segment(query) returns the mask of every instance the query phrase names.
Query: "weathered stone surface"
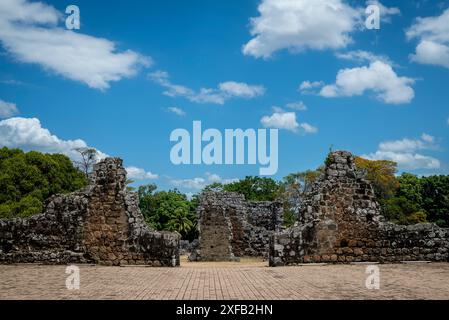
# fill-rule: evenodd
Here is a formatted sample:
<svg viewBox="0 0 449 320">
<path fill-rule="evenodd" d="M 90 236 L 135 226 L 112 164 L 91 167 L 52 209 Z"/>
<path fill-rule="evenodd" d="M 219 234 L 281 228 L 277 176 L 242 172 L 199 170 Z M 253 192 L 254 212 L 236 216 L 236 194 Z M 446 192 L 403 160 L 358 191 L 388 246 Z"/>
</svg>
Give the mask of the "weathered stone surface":
<svg viewBox="0 0 449 320">
<path fill-rule="evenodd" d="M 139 264 L 171 266 L 179 266 L 179 235 L 175 233 L 153 231 L 148 228 L 139 209 L 137 194 L 126 192 L 126 172 L 122 164 L 122 160 L 117 158 L 108 158 L 95 165 L 89 186 L 83 190 L 66 195 L 56 195 L 48 200 L 44 213 L 25 219 L 16 219 L 8 221 L 0 221 L 0 263 L 19 263 L 38 262 L 51 264 L 68 263 L 95 263 L 108 265 Z"/>
<path fill-rule="evenodd" d="M 193 241 L 183 240 L 180 241 L 180 255 L 188 255 L 192 253 L 198 246 L 198 239 L 194 239 Z"/>
<path fill-rule="evenodd" d="M 302 207 L 297 225 L 287 230 L 273 234 L 270 240 L 270 265 L 274 266 L 313 262 L 322 262 L 345 263 L 356 261 L 398 262 L 404 260 L 419 260 L 448 261 L 449 241 L 449 229 L 443 229 L 433 224 L 423 224 L 408 226 L 401 226 L 386 222 L 381 214 L 379 205 L 375 198 L 374 192 L 370 182 L 364 178 L 364 173 L 356 168 L 352 154 L 344 151 L 339 151 L 331 154 L 330 160 L 326 165 L 324 173 L 312 187 L 306 196 Z"/>
<path fill-rule="evenodd" d="M 269 238 L 272 233 L 281 229 L 283 212 L 281 203 L 275 202 L 248 202 L 243 195 L 231 192 L 210 192 L 201 195 L 198 209 L 199 221 L 199 241 L 198 248 L 190 255 L 190 260 L 195 261 L 231 261 L 243 256 L 268 256 L 268 250 Z"/>
</svg>

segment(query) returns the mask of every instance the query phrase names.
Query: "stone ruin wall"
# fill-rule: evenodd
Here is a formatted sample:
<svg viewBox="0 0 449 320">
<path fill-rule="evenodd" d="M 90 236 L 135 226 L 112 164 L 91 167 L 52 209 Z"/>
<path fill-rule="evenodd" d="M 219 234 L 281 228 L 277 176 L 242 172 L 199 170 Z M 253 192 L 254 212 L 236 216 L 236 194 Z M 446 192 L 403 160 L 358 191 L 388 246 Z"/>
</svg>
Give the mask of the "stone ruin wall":
<svg viewBox="0 0 449 320">
<path fill-rule="evenodd" d="M 291 265 L 314 262 L 346 263 L 355 262 L 393 262 L 419 260 L 448 261 L 449 251 L 449 229 L 442 229 L 433 224 L 421 224 L 409 226 L 401 226 L 384 221 L 371 184 L 355 166 L 353 156 L 347 152 L 340 151 L 332 154 L 323 174 L 306 195 L 297 224 L 286 230 L 282 229 L 282 204 L 277 202 L 247 202 L 243 195 L 235 193 L 206 193 L 201 195 L 198 209 L 200 238 L 198 247 L 192 254 L 193 260 L 229 261 L 244 256 L 269 256 L 270 266 Z M 179 234 L 153 231 L 148 228 L 138 207 L 137 194 L 126 192 L 126 173 L 119 158 L 108 158 L 96 165 L 88 188 L 69 194 L 52 196 L 47 202 L 44 213 L 25 219 L 0 220 L 0 263 L 42 263 L 55 264 L 78 263 L 95 263 L 109 265 L 140 264 L 154 266 L 179 266 Z"/>
<path fill-rule="evenodd" d="M 137 194 L 126 192 L 126 172 L 122 164 L 122 160 L 117 158 L 108 158 L 95 165 L 89 186 L 82 190 L 70 194 L 53 196 L 47 201 L 44 213 L 25 219 L 0 220 L 0 263 L 42 263 L 55 264 L 78 263 L 95 263 L 107 265 L 128 265 L 139 264 L 153 266 L 179 266 L 179 234 L 153 231 L 148 228 L 139 209 Z"/>
<path fill-rule="evenodd" d="M 200 237 L 198 247 L 193 253 L 190 258 L 191 260 L 202 261 L 233 261 L 244 256 L 268 256 L 269 240 L 272 233 L 281 229 L 283 218 L 282 204 L 277 202 L 248 202 L 243 195 L 231 192 L 210 192 L 201 195 L 198 210 L 199 220 L 198 225 Z"/>
<path fill-rule="evenodd" d="M 348 152 L 340 151 L 332 153 L 326 166 L 324 173 L 306 196 L 300 212 L 299 220 L 294 227 L 275 234 L 270 238 L 270 266 L 294 265 L 299 263 L 322 262 L 339 263 L 362 262 L 377 262 L 424 261 L 448 261 L 449 241 L 449 229 L 444 229 L 432 224 L 422 224 L 406 226 L 385 222 L 375 197 L 371 183 L 364 178 L 364 173 L 358 170 L 355 165 L 353 156 Z"/>
</svg>

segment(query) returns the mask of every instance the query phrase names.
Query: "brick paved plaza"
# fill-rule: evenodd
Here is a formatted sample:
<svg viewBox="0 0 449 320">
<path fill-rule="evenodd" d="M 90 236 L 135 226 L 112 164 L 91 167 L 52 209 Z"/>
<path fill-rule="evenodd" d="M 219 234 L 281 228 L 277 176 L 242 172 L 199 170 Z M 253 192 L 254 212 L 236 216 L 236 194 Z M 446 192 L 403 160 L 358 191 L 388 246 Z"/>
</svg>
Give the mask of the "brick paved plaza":
<svg viewBox="0 0 449 320">
<path fill-rule="evenodd" d="M 80 266 L 80 274 L 81 282 L 79 291 L 68 291 L 65 286 L 66 276 L 64 266 L 20 265 L 0 266 L 0 299 L 6 299 L 449 299 L 449 263 L 380 265 L 381 279 L 381 290 L 369 290 L 365 288 L 366 272 L 366 265 L 314 265 L 291 267 L 269 268 L 266 263 L 255 261 L 244 261 L 239 263 L 189 263 L 183 262 L 181 268 L 117 267 L 89 266 Z"/>
</svg>

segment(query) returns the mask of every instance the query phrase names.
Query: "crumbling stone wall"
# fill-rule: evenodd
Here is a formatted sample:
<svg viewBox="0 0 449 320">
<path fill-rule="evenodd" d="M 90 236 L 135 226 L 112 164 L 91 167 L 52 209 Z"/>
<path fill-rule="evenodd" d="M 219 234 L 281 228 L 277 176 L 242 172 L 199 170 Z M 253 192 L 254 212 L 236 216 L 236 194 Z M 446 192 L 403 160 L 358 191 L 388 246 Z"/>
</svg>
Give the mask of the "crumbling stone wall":
<svg viewBox="0 0 449 320">
<path fill-rule="evenodd" d="M 442 229 L 433 224 L 423 224 L 408 226 L 401 226 L 386 222 L 381 214 L 379 205 L 375 197 L 371 183 L 364 178 L 364 173 L 357 169 L 352 154 L 344 151 L 339 151 L 331 154 L 328 160 L 323 174 L 306 195 L 305 200 L 301 207 L 299 219 L 295 226 L 287 230 L 273 234 L 270 240 L 270 253 L 269 262 L 271 266 L 289 265 L 301 263 L 318 262 L 346 263 L 367 261 L 388 262 L 397 262 L 407 260 L 447 261 L 449 248 L 449 229 Z"/>
<path fill-rule="evenodd" d="M 231 261 L 243 256 L 268 256 L 268 250 L 269 238 L 272 233 L 280 230 L 283 222 L 282 216 L 283 212 L 281 203 L 275 202 L 247 202 L 244 196 L 240 194 L 231 192 L 209 192 L 201 195 L 198 209 L 199 221 L 199 242 L 198 247 L 191 256 L 191 260 L 206 261 Z"/>
<path fill-rule="evenodd" d="M 54 196 L 47 201 L 44 213 L 26 219 L 0 220 L 0 263 L 28 263 L 35 262 L 56 264 L 71 263 L 96 263 L 110 265 L 142 264 L 153 266 L 179 266 L 179 235 L 175 233 L 153 231 L 148 228 L 139 209 L 137 194 L 126 192 L 126 172 L 122 164 L 122 160 L 117 158 L 108 158 L 95 165 L 89 187 L 71 194 Z"/>
</svg>

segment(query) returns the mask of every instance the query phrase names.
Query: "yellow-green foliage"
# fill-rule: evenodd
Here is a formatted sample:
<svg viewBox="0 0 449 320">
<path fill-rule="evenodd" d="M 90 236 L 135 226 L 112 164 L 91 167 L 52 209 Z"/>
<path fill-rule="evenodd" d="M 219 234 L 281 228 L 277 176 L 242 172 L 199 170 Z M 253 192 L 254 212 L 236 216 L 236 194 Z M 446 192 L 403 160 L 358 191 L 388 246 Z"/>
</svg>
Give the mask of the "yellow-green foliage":
<svg viewBox="0 0 449 320">
<path fill-rule="evenodd" d="M 395 176 L 397 170 L 395 162 L 386 160 L 368 160 L 360 157 L 356 157 L 355 162 L 356 166 L 361 169 L 366 171 L 366 178 L 372 181 L 376 192 L 379 197 L 389 197 L 394 195 L 396 191 L 399 186 L 399 184 Z"/>
</svg>

